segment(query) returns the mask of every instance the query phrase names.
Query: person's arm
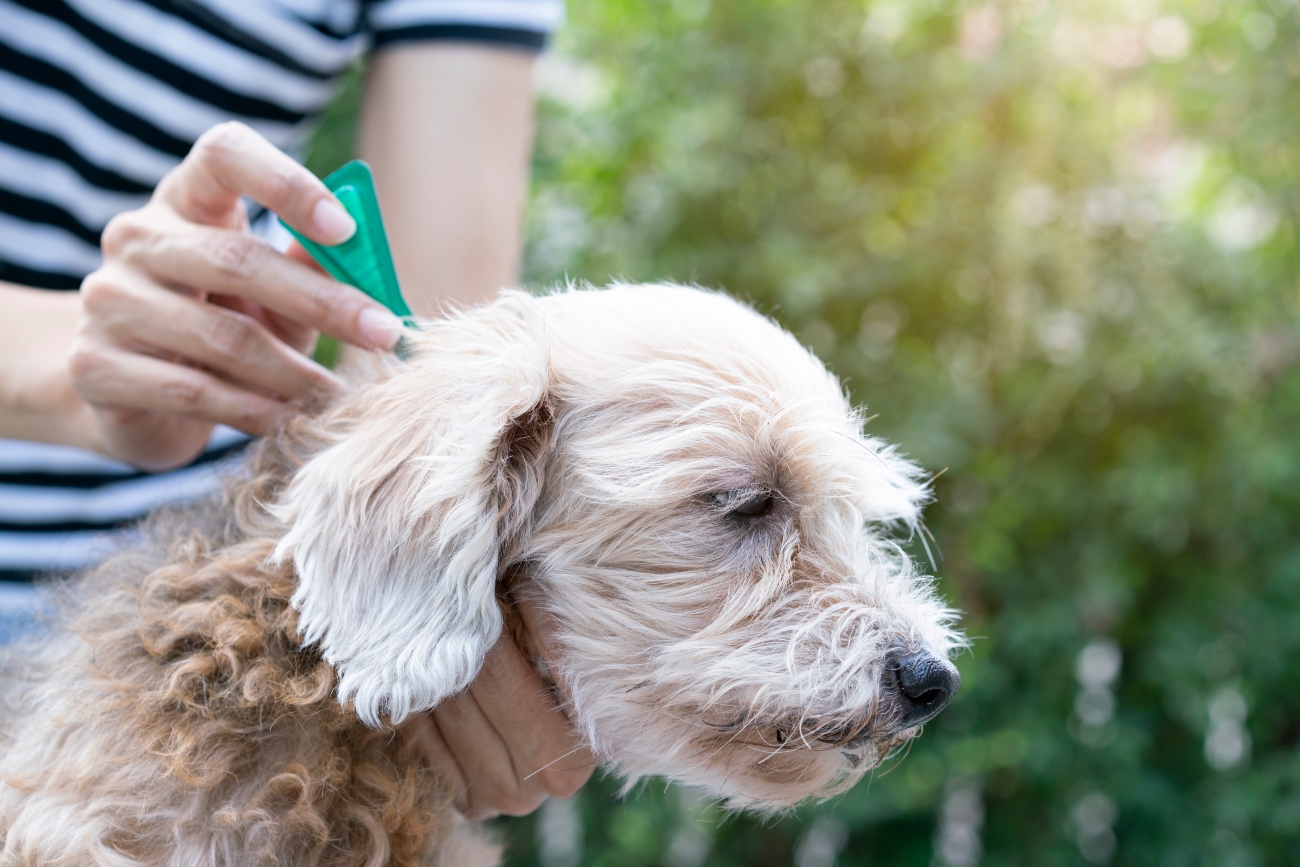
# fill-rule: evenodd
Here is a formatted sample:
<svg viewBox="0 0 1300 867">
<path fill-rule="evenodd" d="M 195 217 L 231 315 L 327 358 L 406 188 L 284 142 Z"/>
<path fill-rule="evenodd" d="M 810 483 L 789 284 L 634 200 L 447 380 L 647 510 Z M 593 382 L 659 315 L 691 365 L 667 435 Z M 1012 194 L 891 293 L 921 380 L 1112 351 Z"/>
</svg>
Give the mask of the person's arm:
<svg viewBox="0 0 1300 867">
<path fill-rule="evenodd" d="M 67 366 L 67 355 L 75 334 L 81 311 L 78 293 L 43 291 L 0 281 L 0 387 L 0 437 L 90 447 L 94 445 L 94 418 L 89 408 L 75 392 Z"/>
<path fill-rule="evenodd" d="M 442 302 L 478 303 L 517 281 L 533 128 L 532 53 L 512 49 L 456 43 L 416 43 L 383 49 L 373 61 L 367 85 L 359 148 L 373 170 L 396 266 L 405 296 L 417 314 L 434 315 Z M 470 688 L 427 714 L 415 714 L 408 723 L 426 759 L 456 785 L 458 809 L 471 818 L 530 813 L 547 797 L 570 797 L 588 780 L 595 763 L 541 679 L 528 666 L 510 640 L 504 637 L 494 648 Z"/>
<path fill-rule="evenodd" d="M 400 281 L 414 311 L 432 316 L 444 300 L 475 304 L 518 281 L 523 209 L 526 197 L 533 128 L 532 53 L 483 45 L 427 42 L 392 46 L 379 52 L 369 70 L 359 142 L 360 155 L 371 164 Z"/>
</svg>

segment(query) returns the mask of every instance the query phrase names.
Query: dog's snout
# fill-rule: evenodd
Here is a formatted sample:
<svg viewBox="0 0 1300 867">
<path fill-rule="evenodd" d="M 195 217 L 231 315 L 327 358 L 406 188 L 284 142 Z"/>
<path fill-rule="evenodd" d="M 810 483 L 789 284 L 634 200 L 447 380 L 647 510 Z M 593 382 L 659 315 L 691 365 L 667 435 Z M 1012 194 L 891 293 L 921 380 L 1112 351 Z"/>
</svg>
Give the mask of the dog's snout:
<svg viewBox="0 0 1300 867">
<path fill-rule="evenodd" d="M 908 728 L 923 724 L 934 718 L 948 703 L 960 687 L 960 676 L 954 665 L 946 659 L 923 650 L 899 656 L 896 661 L 896 680 L 902 711 L 901 726 Z"/>
</svg>

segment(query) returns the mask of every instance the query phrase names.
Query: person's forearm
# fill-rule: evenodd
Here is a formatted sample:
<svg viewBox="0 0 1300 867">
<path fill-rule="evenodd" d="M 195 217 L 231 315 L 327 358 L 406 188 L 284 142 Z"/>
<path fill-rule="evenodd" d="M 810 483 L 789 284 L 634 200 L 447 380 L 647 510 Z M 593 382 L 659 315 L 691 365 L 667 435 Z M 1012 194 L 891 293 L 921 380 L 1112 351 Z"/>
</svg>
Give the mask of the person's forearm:
<svg viewBox="0 0 1300 867">
<path fill-rule="evenodd" d="M 371 163 L 385 214 L 385 222 L 403 290 L 414 310 L 421 315 L 434 315 L 443 300 L 474 304 L 492 297 L 503 287 L 516 284 L 521 252 L 522 216 L 526 197 L 533 128 L 532 54 L 506 48 L 449 43 L 389 47 L 376 55 L 369 73 L 359 147 L 361 155 Z"/>
<path fill-rule="evenodd" d="M 80 310 L 77 293 L 42 291 L 0 281 L 0 408 L 0 437 L 94 447 L 94 427 L 89 408 L 73 390 L 66 357 L 74 337 Z"/>
</svg>

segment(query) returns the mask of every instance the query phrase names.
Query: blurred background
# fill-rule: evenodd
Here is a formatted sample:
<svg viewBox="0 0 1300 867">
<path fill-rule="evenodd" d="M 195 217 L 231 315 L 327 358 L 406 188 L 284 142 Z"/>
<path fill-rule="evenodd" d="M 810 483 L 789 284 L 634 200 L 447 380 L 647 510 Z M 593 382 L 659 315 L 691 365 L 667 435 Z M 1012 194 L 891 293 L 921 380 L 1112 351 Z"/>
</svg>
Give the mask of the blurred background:
<svg viewBox="0 0 1300 867">
<path fill-rule="evenodd" d="M 874 0 L 569 0 L 569 21 L 538 73 L 541 113 L 526 263 L 527 282 L 671 279 L 724 288 L 779 319 L 825 360 L 876 418 L 869 430 L 892 440 L 939 477 L 926 521 L 937 542 L 935 570 L 975 643 L 959 660 L 964 689 L 901 762 L 891 762 L 846 795 L 773 821 L 731 817 L 660 781 L 618 800 L 615 780 L 597 777 L 578 798 L 499 825 L 511 866 L 910 865 L 1291 865 L 1300 863 L 1300 337 L 1300 15 L 1295 0 Z M 310 165 L 323 173 L 348 158 L 354 87 L 316 139 Z"/>
</svg>

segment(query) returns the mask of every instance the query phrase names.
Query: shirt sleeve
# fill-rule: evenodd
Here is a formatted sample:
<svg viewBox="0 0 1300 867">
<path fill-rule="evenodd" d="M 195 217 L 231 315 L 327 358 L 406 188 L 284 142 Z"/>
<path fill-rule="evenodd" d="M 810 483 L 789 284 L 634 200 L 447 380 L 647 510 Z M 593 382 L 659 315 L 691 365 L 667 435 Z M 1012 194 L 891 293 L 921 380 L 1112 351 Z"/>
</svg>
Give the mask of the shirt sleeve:
<svg viewBox="0 0 1300 867">
<path fill-rule="evenodd" d="M 447 40 L 485 42 L 536 50 L 542 49 L 551 33 L 562 23 L 565 11 L 564 0 L 374 0 L 365 6 L 366 24 L 376 48 L 400 42 Z"/>
</svg>

